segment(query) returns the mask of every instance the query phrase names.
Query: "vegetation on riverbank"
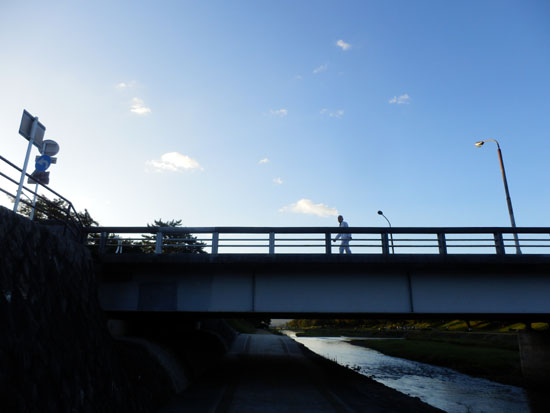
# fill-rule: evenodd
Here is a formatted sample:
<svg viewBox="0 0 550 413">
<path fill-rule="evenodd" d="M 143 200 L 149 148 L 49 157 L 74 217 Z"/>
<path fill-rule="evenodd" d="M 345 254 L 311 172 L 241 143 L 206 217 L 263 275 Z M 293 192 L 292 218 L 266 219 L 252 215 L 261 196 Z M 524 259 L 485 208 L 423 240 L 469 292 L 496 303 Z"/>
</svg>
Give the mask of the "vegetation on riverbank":
<svg viewBox="0 0 550 413">
<path fill-rule="evenodd" d="M 524 323 L 501 321 L 475 320 L 394 320 L 332 319 L 295 319 L 288 322 L 285 327 L 293 330 L 303 336 L 363 336 L 367 337 L 376 336 L 382 336 L 391 331 L 396 336 L 403 335 L 409 331 L 425 331 L 472 332 L 513 333 L 526 328 Z M 536 329 L 548 329 L 548 323 L 532 323 L 531 328 Z"/>
<path fill-rule="evenodd" d="M 432 341 L 428 337 L 399 340 L 352 340 L 350 344 L 371 348 L 387 355 L 450 368 L 473 376 L 485 378 L 497 382 L 519 386 L 523 386 L 522 374 L 521 370 L 519 352 L 517 348 L 513 349 L 510 340 L 503 340 L 503 346 L 508 348 L 491 346 L 484 342 L 485 338 L 465 339 L 461 338 Z"/>
</svg>

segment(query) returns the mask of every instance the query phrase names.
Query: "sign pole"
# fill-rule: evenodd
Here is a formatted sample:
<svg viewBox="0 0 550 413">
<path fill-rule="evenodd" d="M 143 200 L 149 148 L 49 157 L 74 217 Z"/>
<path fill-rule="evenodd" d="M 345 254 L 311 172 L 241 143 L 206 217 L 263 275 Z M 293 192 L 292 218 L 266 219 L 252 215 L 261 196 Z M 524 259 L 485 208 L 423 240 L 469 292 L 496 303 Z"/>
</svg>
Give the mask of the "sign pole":
<svg viewBox="0 0 550 413">
<path fill-rule="evenodd" d="M 30 216 L 30 220 L 32 221 L 34 217 L 36 205 L 37 196 L 38 186 L 40 184 L 36 183 L 35 188 L 33 200 L 33 204 L 32 209 Z"/>
<path fill-rule="evenodd" d="M 34 117 L 31 129 L 30 137 L 23 168 L 19 185 L 15 201 L 14 206 L 13 212 L 17 212 L 18 206 L 20 200 L 23 184 L 24 186 L 24 179 L 25 177 L 31 150 L 33 145 L 37 127 L 38 125 L 38 117 Z"/>
<path fill-rule="evenodd" d="M 34 217 L 35 213 L 36 206 L 37 194 L 39 184 L 40 183 L 36 182 L 33 200 L 33 204 L 30 216 L 30 220 L 32 221 Z M 44 153 L 44 150 L 46 146 L 46 144 L 44 141 L 41 149 L 40 152 L 40 153 Z"/>
</svg>

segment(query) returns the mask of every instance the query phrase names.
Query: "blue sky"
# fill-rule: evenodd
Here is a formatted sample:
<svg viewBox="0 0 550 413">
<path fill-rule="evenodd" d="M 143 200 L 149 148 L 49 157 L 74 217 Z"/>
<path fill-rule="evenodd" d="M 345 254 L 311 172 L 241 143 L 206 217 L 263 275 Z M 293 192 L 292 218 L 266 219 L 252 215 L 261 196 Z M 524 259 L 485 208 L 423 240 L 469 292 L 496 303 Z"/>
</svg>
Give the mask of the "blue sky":
<svg viewBox="0 0 550 413">
<path fill-rule="evenodd" d="M 0 11 L 0 154 L 22 166 L 27 142 L 17 133 L 23 108 L 28 110 L 47 126 L 46 137 L 60 143 L 58 163 L 50 168 L 50 186 L 71 200 L 80 211 L 86 207 L 101 225 L 143 225 L 156 219 L 182 219 L 185 226 L 337 226 L 335 214 L 343 214 L 351 226 L 386 226 L 376 211 L 382 209 L 394 226 L 509 226 L 509 219 L 495 144 L 476 149 L 473 142 L 493 137 L 501 143 L 517 226 L 550 226 L 550 171 L 550 1 L 290 1 L 34 2 L 2 1 Z"/>
</svg>

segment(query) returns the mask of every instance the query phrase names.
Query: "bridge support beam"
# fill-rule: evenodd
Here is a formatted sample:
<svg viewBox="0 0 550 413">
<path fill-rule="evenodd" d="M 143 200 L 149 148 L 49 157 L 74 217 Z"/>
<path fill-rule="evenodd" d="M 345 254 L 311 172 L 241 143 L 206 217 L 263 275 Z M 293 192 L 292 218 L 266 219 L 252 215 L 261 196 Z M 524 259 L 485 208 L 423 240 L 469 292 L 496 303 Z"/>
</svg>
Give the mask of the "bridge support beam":
<svg viewBox="0 0 550 413">
<path fill-rule="evenodd" d="M 548 396 L 550 393 L 550 382 L 548 379 L 550 376 L 550 331 L 537 331 L 529 329 L 518 332 L 518 338 L 522 372 L 526 383 L 530 402 L 531 412 L 548 412 Z"/>
</svg>

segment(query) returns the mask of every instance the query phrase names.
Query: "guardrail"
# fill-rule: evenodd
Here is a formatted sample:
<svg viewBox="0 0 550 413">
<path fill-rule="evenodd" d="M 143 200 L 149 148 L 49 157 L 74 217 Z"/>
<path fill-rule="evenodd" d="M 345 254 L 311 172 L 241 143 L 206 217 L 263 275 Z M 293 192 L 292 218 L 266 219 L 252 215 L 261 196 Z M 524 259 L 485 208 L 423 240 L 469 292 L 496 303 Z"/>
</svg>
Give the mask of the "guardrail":
<svg viewBox="0 0 550 413">
<path fill-rule="evenodd" d="M 515 228 L 491 227 L 451 228 L 433 227 L 424 228 L 416 227 L 394 227 L 390 228 L 358 227 L 342 228 L 332 227 L 124 227 L 92 227 L 85 229 L 88 233 L 87 245 L 98 249 L 100 254 L 132 252 L 141 252 L 158 254 L 175 253 L 210 253 L 214 255 L 226 253 L 261 253 L 265 254 L 288 253 L 310 253 L 331 254 L 338 251 L 339 241 L 333 242 L 338 233 L 352 233 L 350 244 L 353 253 L 378 254 L 388 255 L 395 254 L 438 254 L 442 255 L 455 253 L 500 255 L 516 253 L 514 234 L 518 235 L 522 252 L 529 254 L 550 254 L 550 227 L 531 227 Z"/>
<path fill-rule="evenodd" d="M 22 193 L 27 199 L 21 198 L 20 202 L 32 208 L 33 204 L 31 197 L 35 196 L 40 199 L 48 205 L 49 209 L 44 208 L 38 204 L 35 207 L 36 211 L 40 211 L 51 220 L 60 221 L 64 223 L 70 223 L 82 227 L 83 225 L 77 212 L 72 203 L 67 199 L 46 185 L 38 182 L 36 183 L 52 195 L 65 202 L 68 207 L 62 208 L 49 200 L 49 199 L 24 185 L 22 188 Z M 0 191 L 15 200 L 16 195 L 5 188 L 7 186 L 13 187 L 16 193 L 19 185 L 19 181 L 0 170 L 0 177 L 4 178 Z M 13 171 L 17 171 L 17 179 L 21 176 L 22 169 L 17 166 L 4 157 L 0 155 L 0 160 L 10 168 L 6 168 L 13 173 Z M 30 174 L 26 173 L 26 178 L 32 178 Z"/>
</svg>

